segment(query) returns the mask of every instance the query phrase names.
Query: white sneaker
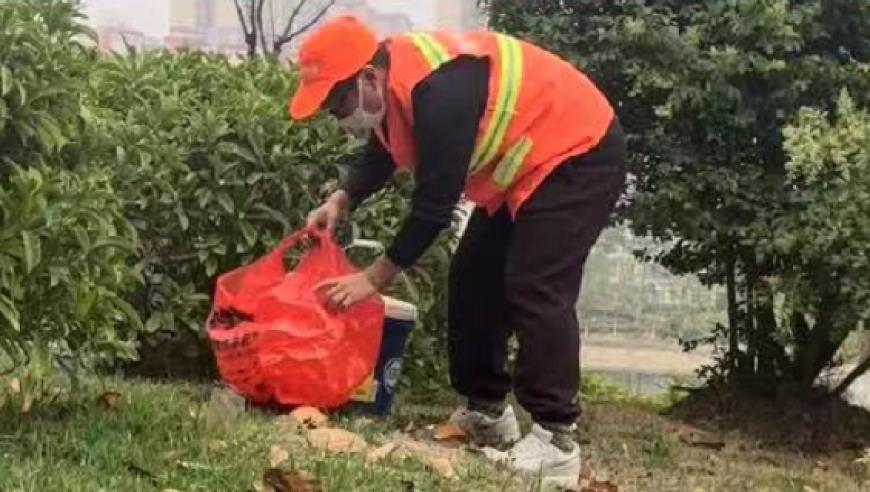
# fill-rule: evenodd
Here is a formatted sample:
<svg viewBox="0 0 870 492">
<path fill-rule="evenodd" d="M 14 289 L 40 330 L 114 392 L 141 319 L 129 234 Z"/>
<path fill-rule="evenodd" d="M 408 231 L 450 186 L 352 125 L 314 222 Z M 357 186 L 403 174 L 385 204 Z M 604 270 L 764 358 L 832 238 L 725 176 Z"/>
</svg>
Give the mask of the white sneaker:
<svg viewBox="0 0 870 492">
<path fill-rule="evenodd" d="M 458 425 L 461 429 L 467 433 L 470 439 L 475 445 L 503 449 L 517 442 L 521 436 L 518 422 L 512 406 L 508 404 L 500 417 L 494 418 L 480 412 L 470 410 L 464 406 L 456 410 L 449 419 Z"/>
<path fill-rule="evenodd" d="M 574 442 L 571 452 L 566 452 L 552 444 L 553 433 L 534 423 L 530 433 L 512 448 L 504 452 L 489 448 L 483 450 L 484 455 L 491 460 L 502 463 L 517 471 L 532 474 L 541 478 L 544 485 L 551 485 L 560 487 L 569 488 L 577 486 L 581 469 L 580 446 Z"/>
</svg>

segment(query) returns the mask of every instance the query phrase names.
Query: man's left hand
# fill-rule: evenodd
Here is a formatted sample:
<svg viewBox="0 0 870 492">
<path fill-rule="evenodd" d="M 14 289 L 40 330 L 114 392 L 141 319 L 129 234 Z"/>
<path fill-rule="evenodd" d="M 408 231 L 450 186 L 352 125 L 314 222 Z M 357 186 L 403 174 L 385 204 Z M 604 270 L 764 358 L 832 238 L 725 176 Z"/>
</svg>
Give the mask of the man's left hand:
<svg viewBox="0 0 870 492">
<path fill-rule="evenodd" d="M 318 291 L 322 290 L 325 297 L 325 303 L 328 309 L 335 311 L 343 311 L 357 303 L 366 299 L 379 292 L 377 288 L 373 283 L 365 272 L 361 272 L 345 276 L 329 279 L 318 284 L 314 289 Z"/>
</svg>

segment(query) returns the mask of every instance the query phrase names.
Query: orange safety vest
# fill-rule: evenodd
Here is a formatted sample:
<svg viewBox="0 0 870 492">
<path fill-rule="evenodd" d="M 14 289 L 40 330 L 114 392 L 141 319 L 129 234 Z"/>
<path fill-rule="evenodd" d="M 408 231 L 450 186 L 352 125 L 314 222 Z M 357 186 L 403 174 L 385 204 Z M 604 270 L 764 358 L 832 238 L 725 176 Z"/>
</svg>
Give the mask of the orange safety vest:
<svg viewBox="0 0 870 492">
<path fill-rule="evenodd" d="M 513 216 L 544 179 L 567 158 L 585 153 L 604 137 L 615 112 L 604 95 L 585 75 L 557 56 L 531 44 L 500 33 L 476 32 L 463 34 L 414 32 L 391 37 L 388 44 L 390 58 L 386 121 L 388 138 L 379 130 L 375 132 L 399 167 L 414 168 L 418 161 L 413 131 L 412 91 L 416 84 L 441 65 L 461 55 L 489 58 L 491 67 L 487 105 L 480 123 L 465 188 L 467 199 L 486 208 L 490 214 L 506 203 Z"/>
</svg>

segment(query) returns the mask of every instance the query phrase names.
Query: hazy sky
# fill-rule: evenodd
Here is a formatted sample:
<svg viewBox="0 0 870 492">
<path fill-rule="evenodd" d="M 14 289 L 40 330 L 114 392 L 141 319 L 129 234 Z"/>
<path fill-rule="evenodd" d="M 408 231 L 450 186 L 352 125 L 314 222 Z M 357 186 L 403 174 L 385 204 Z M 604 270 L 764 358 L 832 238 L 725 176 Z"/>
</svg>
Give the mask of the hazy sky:
<svg viewBox="0 0 870 492">
<path fill-rule="evenodd" d="M 84 0 L 87 14 L 92 20 L 94 24 L 117 24 L 139 30 L 148 35 L 160 38 L 169 33 L 169 2 L 182 2 L 188 0 Z M 369 5 L 383 12 L 393 12 L 398 11 L 406 14 L 416 26 L 430 26 L 434 17 L 433 13 L 436 0 L 368 0 Z"/>
</svg>

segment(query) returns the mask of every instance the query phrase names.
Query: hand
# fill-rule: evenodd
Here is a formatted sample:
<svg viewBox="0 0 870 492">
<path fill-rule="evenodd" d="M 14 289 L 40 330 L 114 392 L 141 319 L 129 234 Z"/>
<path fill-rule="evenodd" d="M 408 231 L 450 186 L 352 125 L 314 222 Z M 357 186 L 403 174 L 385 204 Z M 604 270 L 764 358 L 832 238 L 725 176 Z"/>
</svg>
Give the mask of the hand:
<svg viewBox="0 0 870 492">
<path fill-rule="evenodd" d="M 365 272 L 361 272 L 345 276 L 326 280 L 314 286 L 316 291 L 323 291 L 325 298 L 325 304 L 328 309 L 334 311 L 343 311 L 357 303 L 366 299 L 378 293 L 378 289 Z"/>
<path fill-rule="evenodd" d="M 341 212 L 337 205 L 328 201 L 319 207 L 310 212 L 307 219 L 307 226 L 311 228 L 315 227 L 319 229 L 325 229 L 329 234 L 333 232 L 340 216 Z"/>
<path fill-rule="evenodd" d="M 320 206 L 309 213 L 307 220 L 307 226 L 325 230 L 330 233 L 333 233 L 339 218 L 346 209 L 348 205 L 349 199 L 348 195 L 342 190 L 338 190 L 325 202 Z"/>
</svg>

